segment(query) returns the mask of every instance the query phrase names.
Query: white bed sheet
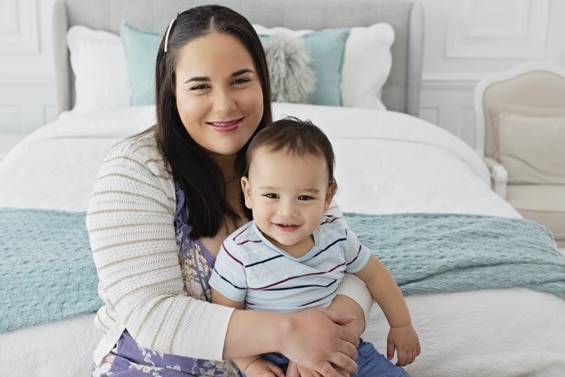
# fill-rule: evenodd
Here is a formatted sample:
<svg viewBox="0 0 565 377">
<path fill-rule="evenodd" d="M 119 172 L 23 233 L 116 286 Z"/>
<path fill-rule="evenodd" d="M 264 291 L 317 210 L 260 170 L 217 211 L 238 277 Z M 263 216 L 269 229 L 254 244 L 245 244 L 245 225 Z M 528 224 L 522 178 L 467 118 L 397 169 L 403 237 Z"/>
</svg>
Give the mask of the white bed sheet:
<svg viewBox="0 0 565 377">
<path fill-rule="evenodd" d="M 422 212 L 476 213 L 519 218 L 518 213 L 489 189 L 487 169 L 470 147 L 446 131 L 422 120 L 399 113 L 305 105 L 274 104 L 275 118 L 288 114 L 312 120 L 326 131 L 335 147 L 337 161 L 336 172 L 339 188 L 337 199 L 343 212 L 381 213 Z M 522 289 L 512 289 L 411 296 L 407 300 L 423 346 L 422 355 L 407 369 L 414 376 L 516 377 L 521 376 L 564 377 L 565 371 L 565 301 L 551 295 Z M 39 208 L 84 211 L 100 164 L 108 148 L 122 138 L 142 130 L 154 122 L 154 109 L 150 106 L 121 109 L 93 114 L 64 116 L 36 131 L 15 147 L 0 164 L 0 207 Z M 0 334 L 0 375 L 35 376 L 87 376 L 97 336 L 92 324 L 92 314 L 72 319 Z M 384 351 L 387 325 L 379 309 L 375 306 L 364 337 Z"/>
</svg>

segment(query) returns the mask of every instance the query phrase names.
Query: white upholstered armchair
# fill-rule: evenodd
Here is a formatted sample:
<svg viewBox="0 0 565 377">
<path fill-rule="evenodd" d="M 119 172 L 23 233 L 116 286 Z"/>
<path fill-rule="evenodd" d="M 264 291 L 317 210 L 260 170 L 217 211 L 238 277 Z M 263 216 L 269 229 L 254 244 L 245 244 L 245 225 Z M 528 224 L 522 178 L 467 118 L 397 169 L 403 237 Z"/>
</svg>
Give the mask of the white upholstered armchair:
<svg viewBox="0 0 565 377">
<path fill-rule="evenodd" d="M 561 247 L 565 247 L 565 68 L 543 63 L 527 63 L 502 72 L 493 74 L 480 80 L 475 88 L 474 97 L 475 116 L 477 125 L 476 142 L 476 149 L 485 159 L 490 171 L 493 190 L 505 199 L 525 217 L 543 224 L 553 232 L 556 240 Z"/>
</svg>

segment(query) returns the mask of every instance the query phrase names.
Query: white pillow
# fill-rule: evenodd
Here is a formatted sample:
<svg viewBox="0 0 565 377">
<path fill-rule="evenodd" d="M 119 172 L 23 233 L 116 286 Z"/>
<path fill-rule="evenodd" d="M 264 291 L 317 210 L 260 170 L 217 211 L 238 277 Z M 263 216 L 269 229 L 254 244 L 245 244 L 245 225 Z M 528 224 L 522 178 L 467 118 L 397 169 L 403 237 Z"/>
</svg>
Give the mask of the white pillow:
<svg viewBox="0 0 565 377">
<path fill-rule="evenodd" d="M 382 88 L 389 76 L 392 64 L 392 57 L 390 49 L 394 41 L 394 29 L 389 23 L 379 23 L 368 27 L 355 27 L 350 29 L 350 34 L 346 42 L 344 60 L 342 70 L 342 80 L 341 85 L 343 106 L 387 110 L 381 100 Z M 293 30 L 282 27 L 267 28 L 261 25 L 254 24 L 254 28 L 259 35 L 288 34 L 298 38 L 316 31 L 307 29 L 301 30 Z"/>
<path fill-rule="evenodd" d="M 123 47 L 119 36 L 105 31 L 93 30 L 83 26 L 72 26 L 67 33 L 67 45 L 70 51 L 70 58 L 71 66 L 75 76 L 75 105 L 71 112 L 84 113 L 105 109 L 117 108 L 130 106 L 130 86 L 128 78 L 126 61 Z"/>
<path fill-rule="evenodd" d="M 345 57 L 342 73 L 342 90 L 343 106 L 386 109 L 381 101 L 382 89 L 389 76 L 392 65 L 392 57 L 390 49 L 394 41 L 394 30 L 390 24 L 384 23 L 379 23 L 366 28 L 358 27 L 351 28 L 351 32 L 346 44 Z"/>
</svg>

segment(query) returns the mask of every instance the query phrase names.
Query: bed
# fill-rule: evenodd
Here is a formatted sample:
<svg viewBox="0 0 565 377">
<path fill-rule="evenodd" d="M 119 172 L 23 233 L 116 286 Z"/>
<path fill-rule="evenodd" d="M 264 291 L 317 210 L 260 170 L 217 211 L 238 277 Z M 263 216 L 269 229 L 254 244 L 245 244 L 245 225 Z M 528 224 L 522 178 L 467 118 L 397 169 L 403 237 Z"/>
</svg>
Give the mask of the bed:
<svg viewBox="0 0 565 377">
<path fill-rule="evenodd" d="M 420 3 L 409 0 L 300 1 L 224 0 L 215 3 L 227 4 L 247 16 L 266 40 L 282 33 L 300 38 L 329 29 L 345 29 L 347 36 L 341 43 L 341 83 L 324 91 L 336 90 L 340 104 L 279 102 L 273 104 L 274 118 L 289 114 L 314 121 L 329 135 L 337 155 L 336 176 L 339 188 L 336 200 L 351 227 L 387 265 L 403 290 L 422 344 L 422 355 L 406 369 L 415 377 L 467 376 L 472 377 L 563 377 L 565 370 L 565 262 L 547 229 L 524 219 L 491 190 L 488 172 L 481 159 L 467 144 L 444 130 L 417 117 L 423 52 L 423 9 Z M 33 132 L 12 149 L 0 163 L 0 216 L 2 261 L 0 274 L 2 313 L 0 317 L 0 374 L 8 376 L 88 376 L 98 335 L 92 321 L 99 302 L 96 291 L 97 282 L 84 227 L 84 215 L 96 174 L 106 152 L 114 143 L 155 123 L 154 105 L 143 103 L 148 88 L 133 85 L 132 56 L 146 63 L 124 39 L 124 32 L 146 39 L 145 44 L 155 43 L 176 12 L 204 1 L 112 0 L 68 0 L 55 3 L 53 21 L 59 118 Z M 377 305 L 373 307 L 363 336 L 382 350 L 386 348 L 387 324 Z M 359 45 L 349 45 L 354 35 L 363 36 Z M 359 53 L 380 59 L 358 59 Z M 346 70 L 354 81 L 345 83 Z M 325 76 L 317 84 L 332 82 Z"/>
</svg>

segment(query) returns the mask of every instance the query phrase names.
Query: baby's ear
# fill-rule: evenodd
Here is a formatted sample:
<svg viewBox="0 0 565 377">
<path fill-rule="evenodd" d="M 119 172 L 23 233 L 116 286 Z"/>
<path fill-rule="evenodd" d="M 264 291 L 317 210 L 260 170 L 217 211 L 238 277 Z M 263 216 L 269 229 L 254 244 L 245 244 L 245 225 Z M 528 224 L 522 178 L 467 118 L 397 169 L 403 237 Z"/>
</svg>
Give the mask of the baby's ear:
<svg viewBox="0 0 565 377">
<path fill-rule="evenodd" d="M 251 186 L 249 182 L 248 177 L 244 176 L 241 179 L 241 183 L 242 191 L 244 195 L 244 199 L 245 205 L 248 209 L 252 209 L 251 188 Z"/>
<path fill-rule="evenodd" d="M 327 212 L 329 209 L 332 201 L 337 191 L 337 184 L 334 180 L 329 184 L 328 188 L 324 202 L 324 212 Z"/>
</svg>

